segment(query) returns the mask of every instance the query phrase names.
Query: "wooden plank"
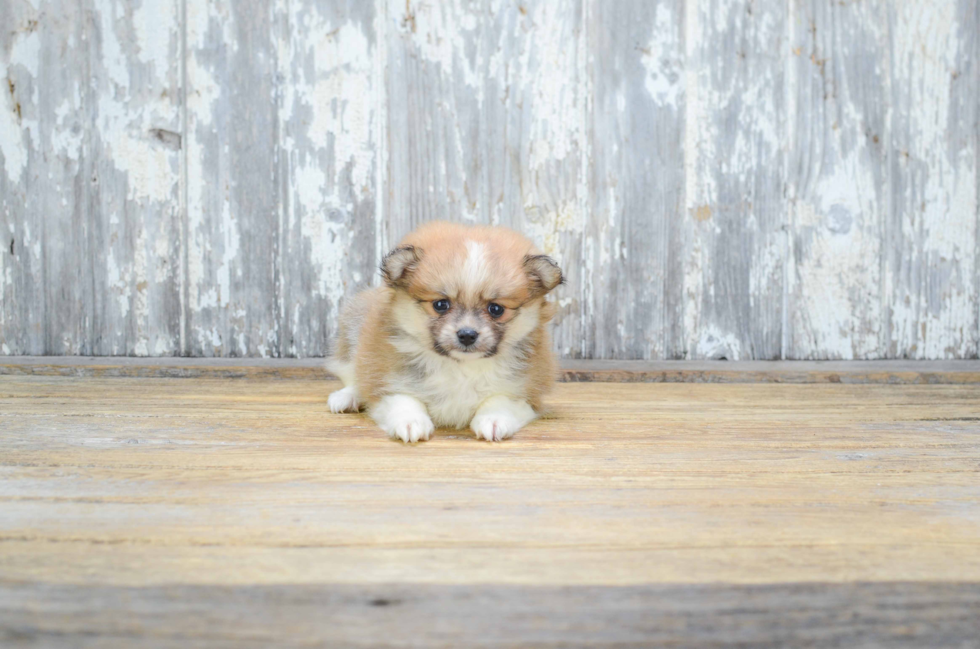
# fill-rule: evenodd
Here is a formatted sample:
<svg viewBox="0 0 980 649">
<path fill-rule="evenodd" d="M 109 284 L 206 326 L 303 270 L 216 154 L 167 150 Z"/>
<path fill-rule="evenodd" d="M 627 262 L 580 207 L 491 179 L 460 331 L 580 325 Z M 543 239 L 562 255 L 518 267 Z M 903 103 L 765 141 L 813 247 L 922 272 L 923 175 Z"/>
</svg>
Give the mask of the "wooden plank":
<svg viewBox="0 0 980 649">
<path fill-rule="evenodd" d="M 889 115 L 892 107 L 886 95 L 889 82 L 889 23 L 884 2 L 830 3 L 816 1 L 797 3 L 791 16 L 792 59 L 790 65 L 789 100 L 795 109 L 792 128 L 787 132 L 793 153 L 788 178 L 792 224 L 791 288 L 787 355 L 791 358 L 879 358 L 886 355 L 882 346 L 888 326 L 882 324 L 890 304 L 882 299 L 882 229 L 889 214 Z"/>
<path fill-rule="evenodd" d="M 10 646 L 55 647 L 262 647 L 325 646 L 366 647 L 665 646 L 676 647 L 735 646 L 770 647 L 804 646 L 889 647 L 968 647 L 980 633 L 976 611 L 980 603 L 980 586 L 973 584 L 923 583 L 732 585 L 662 585 L 631 587 L 520 587 L 501 585 L 450 586 L 393 584 L 374 586 L 251 586 L 247 587 L 181 586 L 139 588 L 0 583 L 0 634 Z"/>
<path fill-rule="evenodd" d="M 221 0 L 215 2 L 192 0 L 186 3 L 186 80 L 187 84 L 186 127 L 186 220 L 184 238 L 183 353 L 198 356 L 277 356 L 281 348 L 279 285 L 281 271 L 280 208 L 284 190 L 277 150 L 281 140 L 278 99 L 281 87 L 277 58 L 276 17 L 270 2 L 244 4 Z"/>
<path fill-rule="evenodd" d="M 0 117 L 0 354 L 319 356 L 327 352 L 342 299 L 373 280 L 379 255 L 407 230 L 430 218 L 510 225 L 526 232 L 564 266 L 569 283 L 560 289 L 555 348 L 566 358 L 673 359 L 777 359 L 974 358 L 980 348 L 980 227 L 978 223 L 980 22 L 973 0 L 929 4 L 724 1 L 720 0 L 468 2 L 269 1 L 246 9 L 224 2 L 86 0 L 80 4 L 46 0 L 0 5 Z"/>
<path fill-rule="evenodd" d="M 460 431 L 438 431 L 432 442 L 412 447 L 389 441 L 362 415 L 331 416 L 323 398 L 334 385 L 315 382 L 7 377 L 0 387 L 0 640 L 32 646 L 131 646 L 256 646 L 285 631 L 297 644 L 459 644 L 459 632 L 474 633 L 474 644 L 499 644 L 706 644 L 767 639 L 777 645 L 940 646 L 975 636 L 980 580 L 979 386 L 703 385 L 563 384 L 550 401 L 554 412 L 502 445 L 485 444 Z"/>
<path fill-rule="evenodd" d="M 684 326 L 688 358 L 729 359 L 774 359 L 782 357 L 785 304 L 784 268 L 786 248 L 784 183 L 786 116 L 783 55 L 787 54 L 787 3 L 759 3 L 750 1 L 690 0 L 686 12 L 687 75 L 685 128 L 686 210 L 682 217 L 687 228 L 684 286 L 685 295 Z"/>
<path fill-rule="evenodd" d="M 684 209 L 684 123 L 685 109 L 683 25 L 684 7 L 680 1 L 664 0 L 653 3 L 640 0 L 629 2 L 592 2 L 588 25 L 591 82 L 595 96 L 590 118 L 590 177 L 591 209 L 586 242 L 587 300 L 580 316 L 587 332 L 585 357 L 639 359 L 684 357 L 686 352 L 683 335 L 684 227 L 678 216 Z"/>
<path fill-rule="evenodd" d="M 980 361 L 743 361 L 729 362 L 707 361 L 628 361 L 566 360 L 561 363 L 560 380 L 567 382 L 710 383 L 791 383 L 898 384 L 963 384 L 980 383 Z M 0 376 L 39 376 L 145 378 L 244 378 L 330 380 L 332 376 L 326 371 L 322 359 L 262 359 L 79 357 L 6 357 L 0 363 Z"/>
<path fill-rule="evenodd" d="M 85 86 L 71 76 L 79 72 L 41 55 L 42 39 L 48 49 L 55 49 L 51 42 L 82 44 L 81 7 L 74 3 L 64 3 L 65 24 L 46 19 L 43 30 L 38 11 L 28 3 L 5 3 L 0 4 L 0 22 L 6 27 L 0 31 L 0 237 L 0 351 L 4 354 L 43 354 L 49 351 L 49 338 L 45 323 L 48 315 L 45 243 L 45 224 L 71 223 L 73 209 L 85 207 L 75 195 L 72 177 L 85 175 L 81 153 L 83 137 L 72 137 L 71 109 L 65 117 L 66 124 L 60 125 L 53 109 L 62 105 L 81 113 Z M 42 125 L 45 133 L 60 139 L 67 151 L 63 159 L 46 161 L 39 150 Z M 41 89 L 49 105 L 42 106 Z M 49 173 L 52 187 L 45 188 Z"/>
<path fill-rule="evenodd" d="M 5 4 L 3 11 L 4 34 L 0 37 L 0 77 L 6 80 L 0 107 L 0 149 L 4 170 L 0 177 L 4 239 L 3 269 L 2 344 L 2 353 L 168 355 L 178 348 L 178 284 L 176 263 L 179 236 L 180 106 L 181 93 L 179 4 L 174 0 L 146 3 L 137 8 L 116 0 L 95 0 L 81 4 L 57 2 Z"/>
<path fill-rule="evenodd" d="M 933 362 L 925 361 L 829 362 L 795 361 L 745 361 L 727 362 L 705 361 L 662 361 L 640 362 L 616 361 L 562 361 L 562 380 L 566 382 L 634 382 L 659 383 L 780 383 L 799 384 L 822 383 L 863 384 L 959 384 L 980 383 L 980 363 L 973 361 L 959 361 Z"/>
<path fill-rule="evenodd" d="M 375 3 L 355 0 L 303 1 L 278 4 L 280 93 L 279 108 L 281 142 L 277 142 L 282 193 L 281 217 L 280 284 L 276 298 L 280 301 L 281 335 L 280 348 L 260 355 L 325 356 L 337 328 L 338 308 L 343 299 L 374 281 L 378 262 L 376 210 L 377 178 L 376 146 L 377 130 L 384 115 L 383 84 L 375 65 L 377 43 Z"/>
<path fill-rule="evenodd" d="M 586 53 L 582 41 L 582 3 L 576 0 L 533 0 L 526 3 L 457 1 L 436 3 L 386 2 L 388 137 L 384 214 L 387 226 L 386 247 L 391 245 L 420 223 L 433 219 L 505 225 L 524 232 L 563 266 L 569 284 L 558 291 L 562 313 L 555 331 L 556 345 L 567 356 L 585 355 L 580 315 L 589 269 L 583 263 L 584 228 L 587 218 L 587 190 L 582 163 L 587 102 L 583 71 Z"/>
<path fill-rule="evenodd" d="M 891 215 L 884 228 L 885 299 L 889 326 L 882 353 L 890 356 L 914 358 L 969 358 L 978 355 L 978 303 L 980 299 L 980 278 L 976 250 L 980 241 L 978 211 L 978 156 L 980 152 L 980 109 L 976 98 L 980 92 L 980 18 L 976 1 L 961 0 L 957 2 L 889 5 L 889 23 L 891 35 L 890 134 Z"/>
</svg>

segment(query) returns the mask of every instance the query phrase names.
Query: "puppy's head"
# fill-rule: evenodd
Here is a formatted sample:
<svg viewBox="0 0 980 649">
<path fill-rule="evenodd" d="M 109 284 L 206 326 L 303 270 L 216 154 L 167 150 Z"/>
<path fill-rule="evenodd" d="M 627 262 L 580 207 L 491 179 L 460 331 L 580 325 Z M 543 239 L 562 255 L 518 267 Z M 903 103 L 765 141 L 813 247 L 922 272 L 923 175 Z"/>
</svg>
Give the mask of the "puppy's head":
<svg viewBox="0 0 980 649">
<path fill-rule="evenodd" d="M 470 227 L 447 223 L 430 223 L 413 232 L 385 257 L 381 267 L 385 281 L 395 292 L 394 313 L 400 328 L 421 344 L 440 354 L 461 361 L 491 357 L 508 345 L 514 345 L 528 336 L 540 322 L 550 317 L 550 309 L 543 308 L 543 297 L 562 282 L 562 272 L 553 260 L 537 252 L 529 240 L 513 231 L 495 227 Z"/>
</svg>

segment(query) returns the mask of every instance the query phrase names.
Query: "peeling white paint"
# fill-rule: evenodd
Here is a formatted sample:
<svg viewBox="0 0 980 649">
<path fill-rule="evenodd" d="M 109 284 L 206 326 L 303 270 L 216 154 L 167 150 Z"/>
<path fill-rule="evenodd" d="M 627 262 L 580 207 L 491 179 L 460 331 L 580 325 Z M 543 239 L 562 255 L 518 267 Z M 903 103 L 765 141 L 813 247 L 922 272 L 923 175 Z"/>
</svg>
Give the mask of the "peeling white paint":
<svg viewBox="0 0 980 649">
<path fill-rule="evenodd" d="M 238 221 L 232 213 L 229 201 L 223 202 L 220 224 L 218 230 L 223 238 L 222 253 L 221 259 L 215 272 L 217 286 L 216 307 L 227 308 L 231 302 L 232 291 L 231 289 L 232 269 L 241 263 L 239 256 L 241 236 L 238 225 Z"/>
<path fill-rule="evenodd" d="M 746 3 L 735 0 L 625 5 L 569 2 L 378 2 L 374 18 L 359 3 L 274 2 L 268 14 L 244 20 L 230 1 L 185 3 L 168 0 L 94 0 L 86 14 L 96 29 L 70 31 L 56 42 L 83 57 L 97 44 L 83 78 L 66 67 L 66 86 L 43 86 L 58 75 L 46 69 L 54 21 L 30 30 L 18 14 L 0 72 L 17 86 L 13 94 L 0 87 L 0 181 L 18 198 L 1 200 L 18 262 L 0 261 L 4 289 L 0 323 L 19 322 L 8 297 L 51 251 L 23 217 L 39 199 L 25 189 L 47 181 L 43 203 L 53 223 L 66 224 L 79 202 L 108 212 L 101 222 L 117 240 L 105 245 L 105 267 L 96 281 L 107 287 L 110 352 L 165 355 L 177 348 L 268 356 L 322 349 L 321 331 L 335 327 L 336 308 L 369 274 L 363 218 L 371 220 L 376 258 L 410 222 L 437 216 L 518 226 L 568 269 L 572 281 L 560 293 L 559 345 L 567 354 L 626 349 L 645 358 L 665 353 L 663 328 L 674 327 L 671 353 L 744 359 L 759 353 L 753 338 L 772 323 L 735 320 L 765 303 L 783 303 L 783 352 L 804 356 L 862 358 L 890 354 L 951 359 L 975 354 L 978 336 L 977 206 L 975 112 L 961 97 L 978 89 L 964 67 L 976 50 L 975 25 L 961 24 L 956 3 Z M 242 96 L 270 109 L 280 139 L 268 181 L 230 154 L 250 125 L 236 123 Z M 178 340 L 157 321 L 180 260 L 186 254 L 189 340 Z M 787 159 L 785 229 L 772 227 L 773 207 L 751 194 Z M 280 201 L 269 232 L 257 232 L 241 183 L 260 183 Z M 246 42 L 256 70 L 276 69 L 272 96 L 257 96 L 241 60 Z M 252 263 L 276 267 L 274 296 L 240 283 Z M 676 151 L 668 133 L 640 137 L 644 120 L 674 119 L 686 125 Z M 624 31 L 620 19 L 634 15 L 646 20 L 615 52 L 594 46 Z M 733 233 L 746 250 L 735 268 L 720 268 L 722 240 Z M 80 328 L 48 337 L 66 351 L 86 349 Z M 658 192 L 668 173 L 683 164 L 683 197 Z M 648 216 L 669 215 L 641 247 L 631 238 Z M 746 295 L 734 296 L 714 278 L 733 272 Z M 245 259 L 260 238 L 279 258 Z M 630 181 L 647 172 L 659 190 L 639 193 Z M 388 129 L 414 110 L 411 138 Z M 270 324 L 252 310 L 276 304 L 282 321 Z M 186 129 L 181 129 L 179 90 L 186 64 Z M 681 304 L 665 303 L 656 293 L 680 284 Z M 182 135 L 181 147 L 150 135 L 156 128 Z M 186 208 L 186 236 L 172 231 Z M 185 32 L 190 56 L 176 62 Z M 639 113 L 632 103 L 639 99 L 657 110 Z M 90 182 L 99 193 L 73 196 Z M 663 254 L 677 265 L 651 266 Z M 395 70 L 418 77 L 413 88 Z M 599 115 L 593 96 L 605 93 Z M 14 11 L 38 13 L 23 2 Z"/>
<path fill-rule="evenodd" d="M 24 140 L 24 132 L 16 117 L 16 113 L 9 93 L 0 93 L 0 144 L 0 153 L 3 159 L 3 167 L 10 182 L 15 184 L 19 182 L 27 166 L 28 156 Z M 0 67 L 0 78 L 4 77 L 4 69 Z"/>
<path fill-rule="evenodd" d="M 18 183 L 27 167 L 28 159 L 28 144 L 25 140 L 31 137 L 31 127 L 36 130 L 36 122 L 24 119 L 23 114 L 30 107 L 23 90 L 17 90 L 20 80 L 36 78 L 40 61 L 41 41 L 38 32 L 30 32 L 25 34 L 23 30 L 16 30 L 11 36 L 12 42 L 9 57 L 6 61 L 0 59 L 0 82 L 7 87 L 0 88 L 0 147 L 6 174 L 11 183 Z M 30 104 L 36 106 L 37 102 L 37 90 L 36 85 L 30 99 Z M 10 82 L 14 84 L 13 90 L 8 91 Z"/>
<path fill-rule="evenodd" d="M 149 340 L 147 332 L 149 321 L 149 309 L 147 271 L 147 249 L 146 230 L 140 226 L 133 251 L 132 277 L 133 287 L 129 289 L 133 298 L 134 318 L 136 329 L 136 336 L 133 346 L 133 353 L 137 356 L 149 356 Z M 121 349 L 118 353 L 123 353 L 126 351 Z"/>
<path fill-rule="evenodd" d="M 29 77 L 37 77 L 41 58 L 41 35 L 36 31 L 26 30 L 22 28 L 13 32 L 13 40 L 8 63 L 8 69 L 13 69 L 19 66 Z"/>
<path fill-rule="evenodd" d="M 681 53 L 681 21 L 675 17 L 667 3 L 657 4 L 654 26 L 648 43 L 642 52 L 641 61 L 647 72 L 645 83 L 646 90 L 658 105 L 677 108 L 678 99 L 682 94 L 684 88 L 681 82 L 684 74 L 684 64 L 678 55 Z"/>
<path fill-rule="evenodd" d="M 438 3 L 420 2 L 411 2 L 404 5 L 398 2 L 390 2 L 391 23 L 402 25 L 402 29 L 409 32 L 413 43 L 422 58 L 438 65 L 443 75 L 450 79 L 458 78 L 467 86 L 473 90 L 479 103 L 483 102 L 483 81 L 482 62 L 479 58 L 471 59 L 467 54 L 472 51 L 467 45 L 481 27 L 479 16 L 469 8 L 463 0 L 446 0 Z"/>
<path fill-rule="evenodd" d="M 49 134 L 52 149 L 65 158 L 76 162 L 80 160 L 84 135 L 84 129 L 81 124 L 77 122 L 77 114 L 80 104 L 76 85 L 74 102 L 66 98 L 55 110 L 55 115 L 57 119 L 57 127 L 51 130 Z"/>
<path fill-rule="evenodd" d="M 707 326 L 700 331 L 696 347 L 696 355 L 700 358 L 715 360 L 721 359 L 732 360 L 741 360 L 743 356 L 739 339 L 733 334 L 724 332 L 713 326 Z"/>
<path fill-rule="evenodd" d="M 578 62 L 573 51 L 577 44 L 565 31 L 537 28 L 524 51 L 524 56 L 517 59 L 517 69 L 513 71 L 513 82 L 521 80 L 529 92 L 535 109 L 531 123 L 528 165 L 532 173 L 548 166 L 558 166 L 577 153 L 579 144 L 585 139 L 585 124 L 582 119 L 580 89 L 569 81 L 577 78 Z M 568 9 L 563 4 L 546 2 L 534 6 L 528 17 L 535 25 L 561 24 L 558 13 Z M 564 197 L 552 198 L 553 203 L 561 202 Z"/>
<path fill-rule="evenodd" d="M 353 185 L 356 189 L 368 186 L 373 169 L 373 152 L 370 146 L 371 141 L 373 101 L 372 74 L 372 53 L 365 34 L 355 25 L 347 24 L 336 27 L 324 21 L 317 14 L 307 14 L 305 23 L 308 30 L 304 41 L 311 46 L 313 57 L 313 78 L 300 77 L 291 90 L 295 100 L 306 105 L 314 113 L 306 134 L 316 147 L 325 148 L 332 142 L 334 158 L 340 170 L 350 164 Z"/>
<path fill-rule="evenodd" d="M 136 36 L 137 51 L 139 59 L 145 63 L 154 63 L 160 66 L 161 71 L 166 69 L 174 51 L 175 35 L 166 27 L 172 25 L 176 27 L 179 23 L 178 3 L 173 0 L 142 0 L 139 6 L 133 10 L 133 24 Z"/>
<path fill-rule="evenodd" d="M 976 138 L 963 137 L 974 125 L 965 114 L 959 114 L 960 123 L 951 123 L 955 76 L 963 73 L 962 61 L 976 51 L 968 39 L 978 39 L 977 31 L 957 25 L 955 2 L 898 5 L 892 31 L 896 74 L 908 81 L 899 87 L 902 112 L 894 118 L 899 127 L 900 167 L 894 181 L 901 190 L 893 208 L 902 215 L 902 240 L 907 244 L 902 253 L 914 266 L 911 272 L 890 266 L 887 281 L 894 288 L 891 344 L 914 358 L 960 358 L 976 354 L 978 341 L 965 325 L 976 318 L 980 282 L 977 278 L 977 205 Z M 976 103 L 975 91 L 966 101 Z"/>
<path fill-rule="evenodd" d="M 93 12 L 99 21 L 99 32 L 101 43 L 101 58 L 100 63 L 106 75 L 115 86 L 124 92 L 128 89 L 130 81 L 128 65 L 129 59 L 124 51 L 116 31 L 117 23 L 125 12 L 124 7 L 113 0 L 93 0 Z"/>
<path fill-rule="evenodd" d="M 214 105 L 222 95 L 222 90 L 214 76 L 200 64 L 196 57 L 190 55 L 186 63 L 188 92 L 187 97 L 187 108 L 188 114 L 193 116 L 193 124 L 195 128 L 212 127 Z"/>
<path fill-rule="evenodd" d="M 120 318 L 125 319 L 128 315 L 130 308 L 131 294 L 129 290 L 131 283 L 131 279 L 128 269 L 120 268 L 115 257 L 114 250 L 110 247 L 107 256 L 107 279 L 108 287 L 115 297 L 116 303 Z"/>
</svg>

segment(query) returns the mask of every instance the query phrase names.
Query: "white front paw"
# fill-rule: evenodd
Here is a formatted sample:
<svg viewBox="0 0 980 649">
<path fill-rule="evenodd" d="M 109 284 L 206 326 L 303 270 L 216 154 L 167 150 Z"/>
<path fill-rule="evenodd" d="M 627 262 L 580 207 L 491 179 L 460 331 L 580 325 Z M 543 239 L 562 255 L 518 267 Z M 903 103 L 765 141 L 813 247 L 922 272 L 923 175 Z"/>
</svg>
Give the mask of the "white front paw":
<svg viewBox="0 0 980 649">
<path fill-rule="evenodd" d="M 521 422 L 516 418 L 506 413 L 477 414 L 471 422 L 471 428 L 479 439 L 496 442 L 512 437 L 522 426 Z"/>
<path fill-rule="evenodd" d="M 479 409 L 471 421 L 470 426 L 478 439 L 495 442 L 510 438 L 525 425 L 533 420 L 536 416 L 533 410 L 527 402 L 500 395 L 488 399 Z"/>
<path fill-rule="evenodd" d="M 427 441 L 430 437 L 434 430 L 434 425 L 427 413 L 423 404 L 415 398 L 404 395 L 390 395 L 385 397 L 373 408 L 371 415 L 382 429 L 391 437 L 407 443 L 415 443 L 419 441 Z"/>
<path fill-rule="evenodd" d="M 407 443 L 415 443 L 421 441 L 428 441 L 431 435 L 434 430 L 434 426 L 430 418 L 426 414 L 420 417 L 416 417 L 392 423 L 382 427 L 390 437 L 395 438 Z"/>
<path fill-rule="evenodd" d="M 332 413 L 355 412 L 360 410 L 360 405 L 356 388 L 349 386 L 331 393 L 328 398 L 328 405 Z"/>
</svg>

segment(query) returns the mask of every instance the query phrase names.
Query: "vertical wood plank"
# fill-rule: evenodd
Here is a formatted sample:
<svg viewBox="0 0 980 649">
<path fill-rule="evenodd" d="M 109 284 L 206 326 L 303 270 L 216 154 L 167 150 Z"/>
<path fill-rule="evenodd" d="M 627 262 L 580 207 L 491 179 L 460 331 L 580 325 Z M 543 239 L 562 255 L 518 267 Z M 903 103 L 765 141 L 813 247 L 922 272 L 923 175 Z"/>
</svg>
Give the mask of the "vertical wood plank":
<svg viewBox="0 0 980 649">
<path fill-rule="evenodd" d="M 376 272 L 376 128 L 382 106 L 377 95 L 383 80 L 376 78 L 374 61 L 376 44 L 374 3 L 355 0 L 335 0 L 327 3 L 311 0 L 290 0 L 277 9 L 282 30 L 279 47 L 281 90 L 279 113 L 281 136 L 279 152 L 282 183 L 281 286 L 282 356 L 324 356 L 337 329 L 338 308 L 344 297 L 370 284 Z"/>
<path fill-rule="evenodd" d="M 2 35 L 4 92 L 0 121 L 0 147 L 4 169 L 1 189 L 7 238 L 3 260 L 3 353 L 129 355 L 172 355 L 178 347 L 177 257 L 180 136 L 179 16 L 175 0 L 146 0 L 137 6 L 116 0 L 93 0 L 81 4 L 54 2 L 4 4 L 4 25 L 14 26 Z"/>
<path fill-rule="evenodd" d="M 684 160 L 685 78 L 684 55 L 684 5 L 675 0 L 639 1 L 624 2 L 594 2 L 588 24 L 594 104 L 591 119 L 590 189 L 592 210 L 589 224 L 586 261 L 591 271 L 590 302 L 582 315 L 588 334 L 590 357 L 639 359 L 674 358 L 683 355 L 683 233 L 685 177 Z"/>
<path fill-rule="evenodd" d="M 881 266 L 882 245 L 881 234 L 889 208 L 888 137 L 888 23 L 882 2 L 838 4 L 816 0 L 795 2 L 790 24 L 792 38 L 789 97 L 795 108 L 787 138 L 792 150 L 787 185 L 792 221 L 792 243 L 788 357 L 810 359 L 858 359 L 879 357 L 884 333 Z"/>
<path fill-rule="evenodd" d="M 283 195 L 277 151 L 280 141 L 278 100 L 279 86 L 274 7 L 270 2 L 240 3 L 227 0 L 187 0 L 187 122 L 187 215 L 185 315 L 186 352 L 194 356 L 276 356 L 280 354 L 279 298 L 280 207 Z"/>
<path fill-rule="evenodd" d="M 485 200 L 481 201 L 481 178 L 479 165 L 479 117 L 483 94 L 480 79 L 482 59 L 482 2 L 450 1 L 437 3 L 387 2 L 386 30 L 388 59 L 389 142 L 387 180 L 387 213 L 391 245 L 423 222 L 440 219 L 469 222 L 488 222 L 489 214 Z"/>
<path fill-rule="evenodd" d="M 200 0 L 181 0 L 14 1 L 1 4 L 0 88 L 0 354 L 77 354 L 315 356 L 327 353 L 342 298 L 371 282 L 383 249 L 417 224 L 434 218 L 509 225 L 525 232 L 562 263 L 569 281 L 560 291 L 556 347 L 566 357 L 631 358 L 974 358 L 980 349 L 979 70 L 980 8 L 971 0 L 931 3 L 716 0 L 533 1 L 271 0 L 258 6 Z M 180 110 L 185 75 L 187 112 Z"/>
<path fill-rule="evenodd" d="M 588 214 L 588 179 L 584 169 L 590 144 L 587 129 L 589 90 L 586 74 L 587 47 L 581 0 L 555 0 L 530 2 L 491 2 L 486 10 L 485 63 L 479 167 L 483 168 L 489 223 L 509 226 L 529 236 L 537 246 L 561 265 L 566 283 L 554 293 L 559 309 L 553 332 L 556 351 L 567 357 L 580 358 L 589 353 L 583 339 L 581 314 L 585 306 L 585 289 L 591 271 L 582 253 Z"/>
<path fill-rule="evenodd" d="M 687 250 L 684 273 L 685 309 L 684 319 L 689 358 L 780 358 L 782 351 L 786 206 L 783 195 L 785 119 L 783 58 L 787 53 L 785 4 L 750 0 L 687 0 L 686 26 L 688 71 L 685 126 L 686 212 L 681 217 L 686 225 Z"/>
<path fill-rule="evenodd" d="M 95 313 L 90 336 L 96 354 L 174 355 L 179 350 L 179 300 L 178 271 L 180 223 L 181 83 L 180 5 L 178 0 L 143 0 L 137 5 L 119 0 L 95 0 L 93 13 L 94 31 L 91 43 L 94 66 L 90 83 L 93 100 L 90 110 L 97 127 L 92 131 L 93 174 L 91 178 L 90 232 L 87 252 L 95 287 L 91 298 L 103 314 Z"/>
<path fill-rule="evenodd" d="M 66 159 L 47 162 L 42 154 L 40 138 L 45 133 L 58 137 L 72 134 L 72 114 L 82 116 L 82 93 L 87 91 L 76 68 L 55 64 L 49 51 L 58 52 L 57 42 L 83 47 L 83 11 L 76 5 L 64 6 L 65 22 L 40 21 L 40 8 L 26 3 L 2 2 L 0 7 L 0 98 L 0 272 L 0 351 L 4 354 L 42 354 L 47 352 L 46 307 L 45 220 L 70 222 L 77 203 L 71 178 L 82 173 L 82 135 L 65 141 Z M 60 126 L 52 108 L 46 108 L 41 103 L 68 106 L 67 125 Z"/>
<path fill-rule="evenodd" d="M 583 356 L 580 315 L 587 270 L 582 255 L 587 189 L 582 169 L 587 97 L 583 84 L 584 60 L 581 5 L 577 0 L 512 2 L 508 0 L 484 0 L 480 2 L 389 3 L 387 16 L 388 82 L 388 135 L 386 213 L 391 243 L 421 223 L 433 219 L 506 225 L 524 232 L 561 264 L 569 282 L 558 293 L 562 312 L 555 334 L 557 348 L 569 356 Z"/>
<path fill-rule="evenodd" d="M 889 22 L 891 29 L 891 91 L 888 99 L 891 109 L 891 213 L 884 230 L 885 302 L 889 327 L 881 354 L 893 357 L 924 358 L 964 358 L 978 355 L 977 321 L 979 284 L 976 253 L 978 238 L 977 162 L 980 91 L 977 62 L 980 11 L 975 0 L 963 0 L 938 3 L 890 3 Z"/>
</svg>

